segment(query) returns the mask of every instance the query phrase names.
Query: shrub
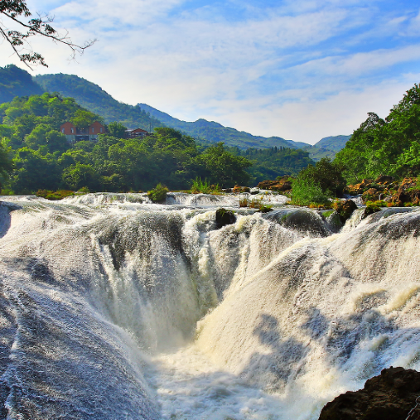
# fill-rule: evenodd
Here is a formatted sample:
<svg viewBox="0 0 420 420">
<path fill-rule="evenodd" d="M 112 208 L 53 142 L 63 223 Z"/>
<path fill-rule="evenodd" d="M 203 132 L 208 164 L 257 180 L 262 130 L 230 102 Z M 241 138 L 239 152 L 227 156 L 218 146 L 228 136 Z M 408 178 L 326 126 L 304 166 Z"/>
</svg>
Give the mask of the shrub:
<svg viewBox="0 0 420 420">
<path fill-rule="evenodd" d="M 265 205 L 261 204 L 260 208 L 259 206 L 259 211 L 263 213 L 266 213 L 272 211 L 272 205 Z"/>
<path fill-rule="evenodd" d="M 148 192 L 147 194 L 150 200 L 155 203 L 160 203 L 164 201 L 165 201 L 168 190 L 169 191 L 167 187 L 162 185 L 161 183 L 158 183 L 156 187 Z"/>
<path fill-rule="evenodd" d="M 208 180 L 204 178 L 204 182 L 200 177 L 196 177 L 196 179 L 192 180 L 191 192 L 194 194 L 202 193 L 205 194 L 217 194 L 220 192 L 220 188 L 218 184 L 214 185 L 215 184 L 210 184 Z"/>
<path fill-rule="evenodd" d="M 292 194 L 292 204 L 303 206 L 308 206 L 312 203 L 320 204 L 325 206 L 330 204 L 329 197 L 330 194 L 324 193 L 320 185 L 312 179 L 304 178 L 299 178 L 294 181 L 293 185 Z"/>
</svg>

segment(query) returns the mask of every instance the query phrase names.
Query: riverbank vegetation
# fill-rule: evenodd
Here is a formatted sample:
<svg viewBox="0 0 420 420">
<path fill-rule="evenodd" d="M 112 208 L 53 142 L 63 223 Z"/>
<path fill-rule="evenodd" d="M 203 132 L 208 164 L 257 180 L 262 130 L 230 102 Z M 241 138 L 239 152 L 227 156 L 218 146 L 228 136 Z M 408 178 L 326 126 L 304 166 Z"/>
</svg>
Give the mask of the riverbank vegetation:
<svg viewBox="0 0 420 420">
<path fill-rule="evenodd" d="M 279 147 L 243 150 L 225 147 L 222 142 L 206 146 L 199 145 L 194 138 L 174 129 L 165 127 L 156 128 L 152 134 L 141 138 L 125 138 L 125 126 L 119 122 L 109 124 L 107 134 L 99 135 L 97 142 L 81 141 L 71 144 L 59 130 L 62 123 L 69 121 L 80 127 L 102 120 L 100 116 L 84 109 L 73 99 L 50 93 L 14 98 L 11 102 L 0 105 L 0 172 L 2 193 L 29 194 L 40 190 L 50 197 L 60 197 L 61 193 L 51 193 L 51 191 L 76 191 L 82 188 L 89 191 L 152 191 L 158 182 L 170 190 L 189 190 L 194 193 L 219 194 L 223 188 L 238 186 L 231 190 L 237 192 L 240 185 L 257 185 L 263 189 L 271 189 L 290 196 L 292 204 L 316 207 L 331 206 L 332 200 L 345 194 L 362 195 L 362 200 L 375 208 L 381 206 L 418 205 L 420 200 L 419 174 L 420 170 L 420 87 L 416 84 L 390 112 L 384 120 L 372 112 L 333 160 L 324 157 L 314 164 L 304 150 Z M 260 182 L 266 179 L 277 180 Z"/>
<path fill-rule="evenodd" d="M 128 191 L 151 190 L 159 181 L 170 189 L 189 189 L 193 179 L 206 179 L 210 185 L 218 184 L 222 187 L 247 183 L 250 177 L 246 170 L 252 163 L 243 156 L 237 156 L 227 151 L 221 142 L 206 148 L 200 147 L 193 138 L 167 127 L 156 128 L 153 134 L 140 138 L 120 138 L 125 128 L 119 124 L 109 124 L 109 134 L 100 134 L 97 142 L 81 141 L 71 144 L 59 130 L 61 124 L 69 120 L 77 127 L 89 126 L 93 121 L 102 121 L 100 116 L 83 109 L 71 98 L 63 98 L 55 94 L 45 93 L 28 97 L 16 98 L 11 102 L 0 105 L 0 135 L 2 139 L 2 149 L 8 157 L 8 166 L 3 165 L 4 173 L 9 172 L 9 178 L 3 177 L 3 193 L 27 194 L 42 190 L 78 190 L 85 187 L 92 191 Z"/>
</svg>

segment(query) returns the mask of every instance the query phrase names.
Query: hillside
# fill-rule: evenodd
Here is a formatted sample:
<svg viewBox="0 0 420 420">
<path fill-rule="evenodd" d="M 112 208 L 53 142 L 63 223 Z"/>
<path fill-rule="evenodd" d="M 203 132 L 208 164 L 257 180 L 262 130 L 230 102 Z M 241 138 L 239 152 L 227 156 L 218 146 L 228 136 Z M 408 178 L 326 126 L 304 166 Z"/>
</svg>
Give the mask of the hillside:
<svg viewBox="0 0 420 420">
<path fill-rule="evenodd" d="M 146 104 L 138 104 L 139 108 L 147 112 L 164 123 L 168 126 L 182 131 L 202 142 L 207 142 L 214 143 L 222 141 L 229 146 L 238 147 L 242 149 L 253 148 L 269 148 L 274 147 L 301 148 L 309 146 L 309 144 L 300 142 L 296 142 L 279 137 L 270 137 L 254 136 L 246 132 L 237 130 L 233 128 L 226 127 L 216 122 L 199 119 L 194 122 L 188 122 L 177 119 Z"/>
<path fill-rule="evenodd" d="M 0 103 L 10 102 L 15 96 L 28 96 L 36 94 L 43 94 L 43 89 L 38 84 L 33 81 L 30 74 L 14 65 L 8 65 L 4 67 L 0 67 Z"/>
<path fill-rule="evenodd" d="M 330 158 L 332 161 L 335 157 L 336 153 L 337 153 L 344 148 L 347 142 L 351 137 L 351 135 L 341 135 L 337 136 L 332 136 L 326 137 L 322 139 L 318 142 L 312 146 L 308 146 L 303 148 L 303 150 L 307 151 L 311 159 L 318 161 L 325 157 Z"/>
<path fill-rule="evenodd" d="M 9 102 L 16 96 L 28 96 L 34 94 L 40 94 L 45 91 L 51 93 L 56 92 L 65 97 L 72 97 L 83 107 L 90 111 L 103 117 L 105 123 L 118 121 L 130 128 L 142 128 L 148 131 L 160 126 L 167 126 L 181 131 L 197 139 L 198 142 L 204 145 L 209 145 L 219 142 L 223 142 L 229 147 L 238 147 L 243 150 L 250 148 L 262 149 L 275 147 L 282 148 L 302 149 L 308 152 L 313 160 L 318 160 L 325 156 L 333 158 L 338 151 L 342 149 L 349 136 L 342 136 L 326 137 L 313 146 L 302 142 L 296 142 L 275 136 L 270 137 L 254 136 L 249 133 L 224 126 L 216 122 L 199 119 L 194 122 L 188 122 L 177 119 L 146 104 L 141 103 L 136 106 L 125 104 L 116 100 L 99 86 L 75 75 L 58 74 L 40 75 L 33 77 L 27 72 L 13 65 L 0 68 L 0 103 Z"/>
<path fill-rule="evenodd" d="M 122 103 L 116 100 L 99 86 L 80 77 L 74 75 L 58 74 L 51 74 L 49 75 L 39 75 L 34 77 L 34 81 L 44 90 L 50 92 L 57 92 L 66 97 L 72 97 L 83 107 L 94 113 L 101 115 L 106 123 L 116 121 L 120 122 L 129 128 L 135 128 L 139 127 L 148 131 L 152 128 L 156 127 L 163 126 L 162 122 L 151 116 L 137 107 Z"/>
<path fill-rule="evenodd" d="M 351 135 L 337 135 L 339 136 L 334 136 L 326 137 L 322 139 L 314 145 L 314 147 L 326 149 L 331 150 L 335 152 L 337 152 L 344 148 L 348 140 L 350 139 Z"/>
</svg>

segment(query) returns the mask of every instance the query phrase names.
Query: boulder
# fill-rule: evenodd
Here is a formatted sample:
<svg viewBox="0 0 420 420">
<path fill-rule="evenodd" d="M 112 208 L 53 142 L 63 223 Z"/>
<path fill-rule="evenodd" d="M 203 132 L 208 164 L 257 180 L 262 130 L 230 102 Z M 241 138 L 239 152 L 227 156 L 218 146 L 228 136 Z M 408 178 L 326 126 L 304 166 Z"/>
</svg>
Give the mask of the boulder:
<svg viewBox="0 0 420 420">
<path fill-rule="evenodd" d="M 250 192 L 250 187 L 244 186 L 235 185 L 233 189 L 232 190 L 233 193 L 239 193 Z"/>
<path fill-rule="evenodd" d="M 344 224 L 346 220 L 350 218 L 354 210 L 358 208 L 357 206 L 353 200 L 344 200 L 346 201 L 341 201 L 334 203 L 334 207 L 339 216 L 342 223 Z"/>
<path fill-rule="evenodd" d="M 362 198 L 363 202 L 371 201 L 375 201 L 379 200 L 379 196 L 381 195 L 381 191 L 376 188 L 369 188 L 369 189 L 365 191 L 362 195 Z"/>
<path fill-rule="evenodd" d="M 395 179 L 391 176 L 381 175 L 375 180 L 375 183 L 383 185 L 387 185 L 393 182 L 394 180 Z"/>
<path fill-rule="evenodd" d="M 409 413 L 416 405 L 416 400 L 420 393 L 420 373 L 414 370 L 397 367 L 398 368 L 390 367 L 390 368 L 382 370 L 381 374 L 366 381 L 364 388 L 355 392 L 348 392 L 339 396 L 325 405 L 320 414 L 319 420 L 406 420 Z M 420 406 L 411 413 L 415 415 L 409 419 L 418 419 L 420 415 Z"/>
<path fill-rule="evenodd" d="M 370 186 L 372 182 L 372 180 L 370 179 L 363 179 L 361 183 L 353 185 L 349 185 L 347 188 L 347 189 L 349 192 L 349 194 L 354 195 L 361 194 L 367 190 Z"/>
<path fill-rule="evenodd" d="M 227 210 L 223 208 L 221 208 L 216 210 L 216 223 L 217 229 L 219 229 L 226 225 L 235 223 L 236 221 L 236 217 L 233 211 Z"/>
<path fill-rule="evenodd" d="M 420 200 L 420 191 L 418 187 L 416 178 L 405 178 L 400 184 L 397 192 L 393 195 L 392 200 L 394 202 L 399 206 L 404 206 L 405 203 L 409 203 L 418 204 Z"/>
</svg>

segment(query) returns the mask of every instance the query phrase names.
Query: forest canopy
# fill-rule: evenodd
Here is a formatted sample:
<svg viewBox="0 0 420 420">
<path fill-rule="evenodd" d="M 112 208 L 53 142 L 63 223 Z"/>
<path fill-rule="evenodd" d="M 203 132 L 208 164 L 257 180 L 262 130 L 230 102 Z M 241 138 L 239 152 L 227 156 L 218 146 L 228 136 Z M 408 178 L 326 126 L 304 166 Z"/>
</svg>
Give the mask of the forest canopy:
<svg viewBox="0 0 420 420">
<path fill-rule="evenodd" d="M 336 155 L 335 162 L 345 167 L 344 174 L 348 182 L 357 182 L 365 178 L 375 178 L 382 174 L 400 177 L 413 175 L 417 176 L 420 172 L 420 87 L 416 83 L 413 88 L 407 91 L 402 100 L 392 108 L 388 116 L 384 120 L 374 113 L 369 113 L 367 118 L 354 133 L 344 148 Z"/>
<path fill-rule="evenodd" d="M 194 139 L 174 129 L 165 127 L 156 128 L 153 134 L 142 138 L 122 138 L 125 127 L 118 122 L 110 124 L 109 133 L 100 135 L 97 142 L 87 141 L 79 141 L 72 145 L 59 130 L 62 123 L 70 120 L 77 126 L 84 126 L 95 121 L 101 121 L 101 117 L 80 107 L 72 98 L 62 98 L 57 94 L 44 93 L 27 97 L 17 97 L 10 102 L 0 105 L 0 136 L 13 164 L 13 169 L 8 180 L 3 179 L 4 185 L 9 191 L 18 194 L 33 193 L 40 189 L 53 190 L 62 188 L 76 190 L 86 186 L 90 191 L 135 191 L 151 189 L 158 181 L 173 189 L 186 189 L 190 187 L 192 178 L 200 177 L 221 186 L 229 186 L 248 183 L 249 175 L 245 170 L 252 163 L 244 157 L 235 155 L 226 150 L 221 142 L 205 149 L 197 145 Z"/>
</svg>

